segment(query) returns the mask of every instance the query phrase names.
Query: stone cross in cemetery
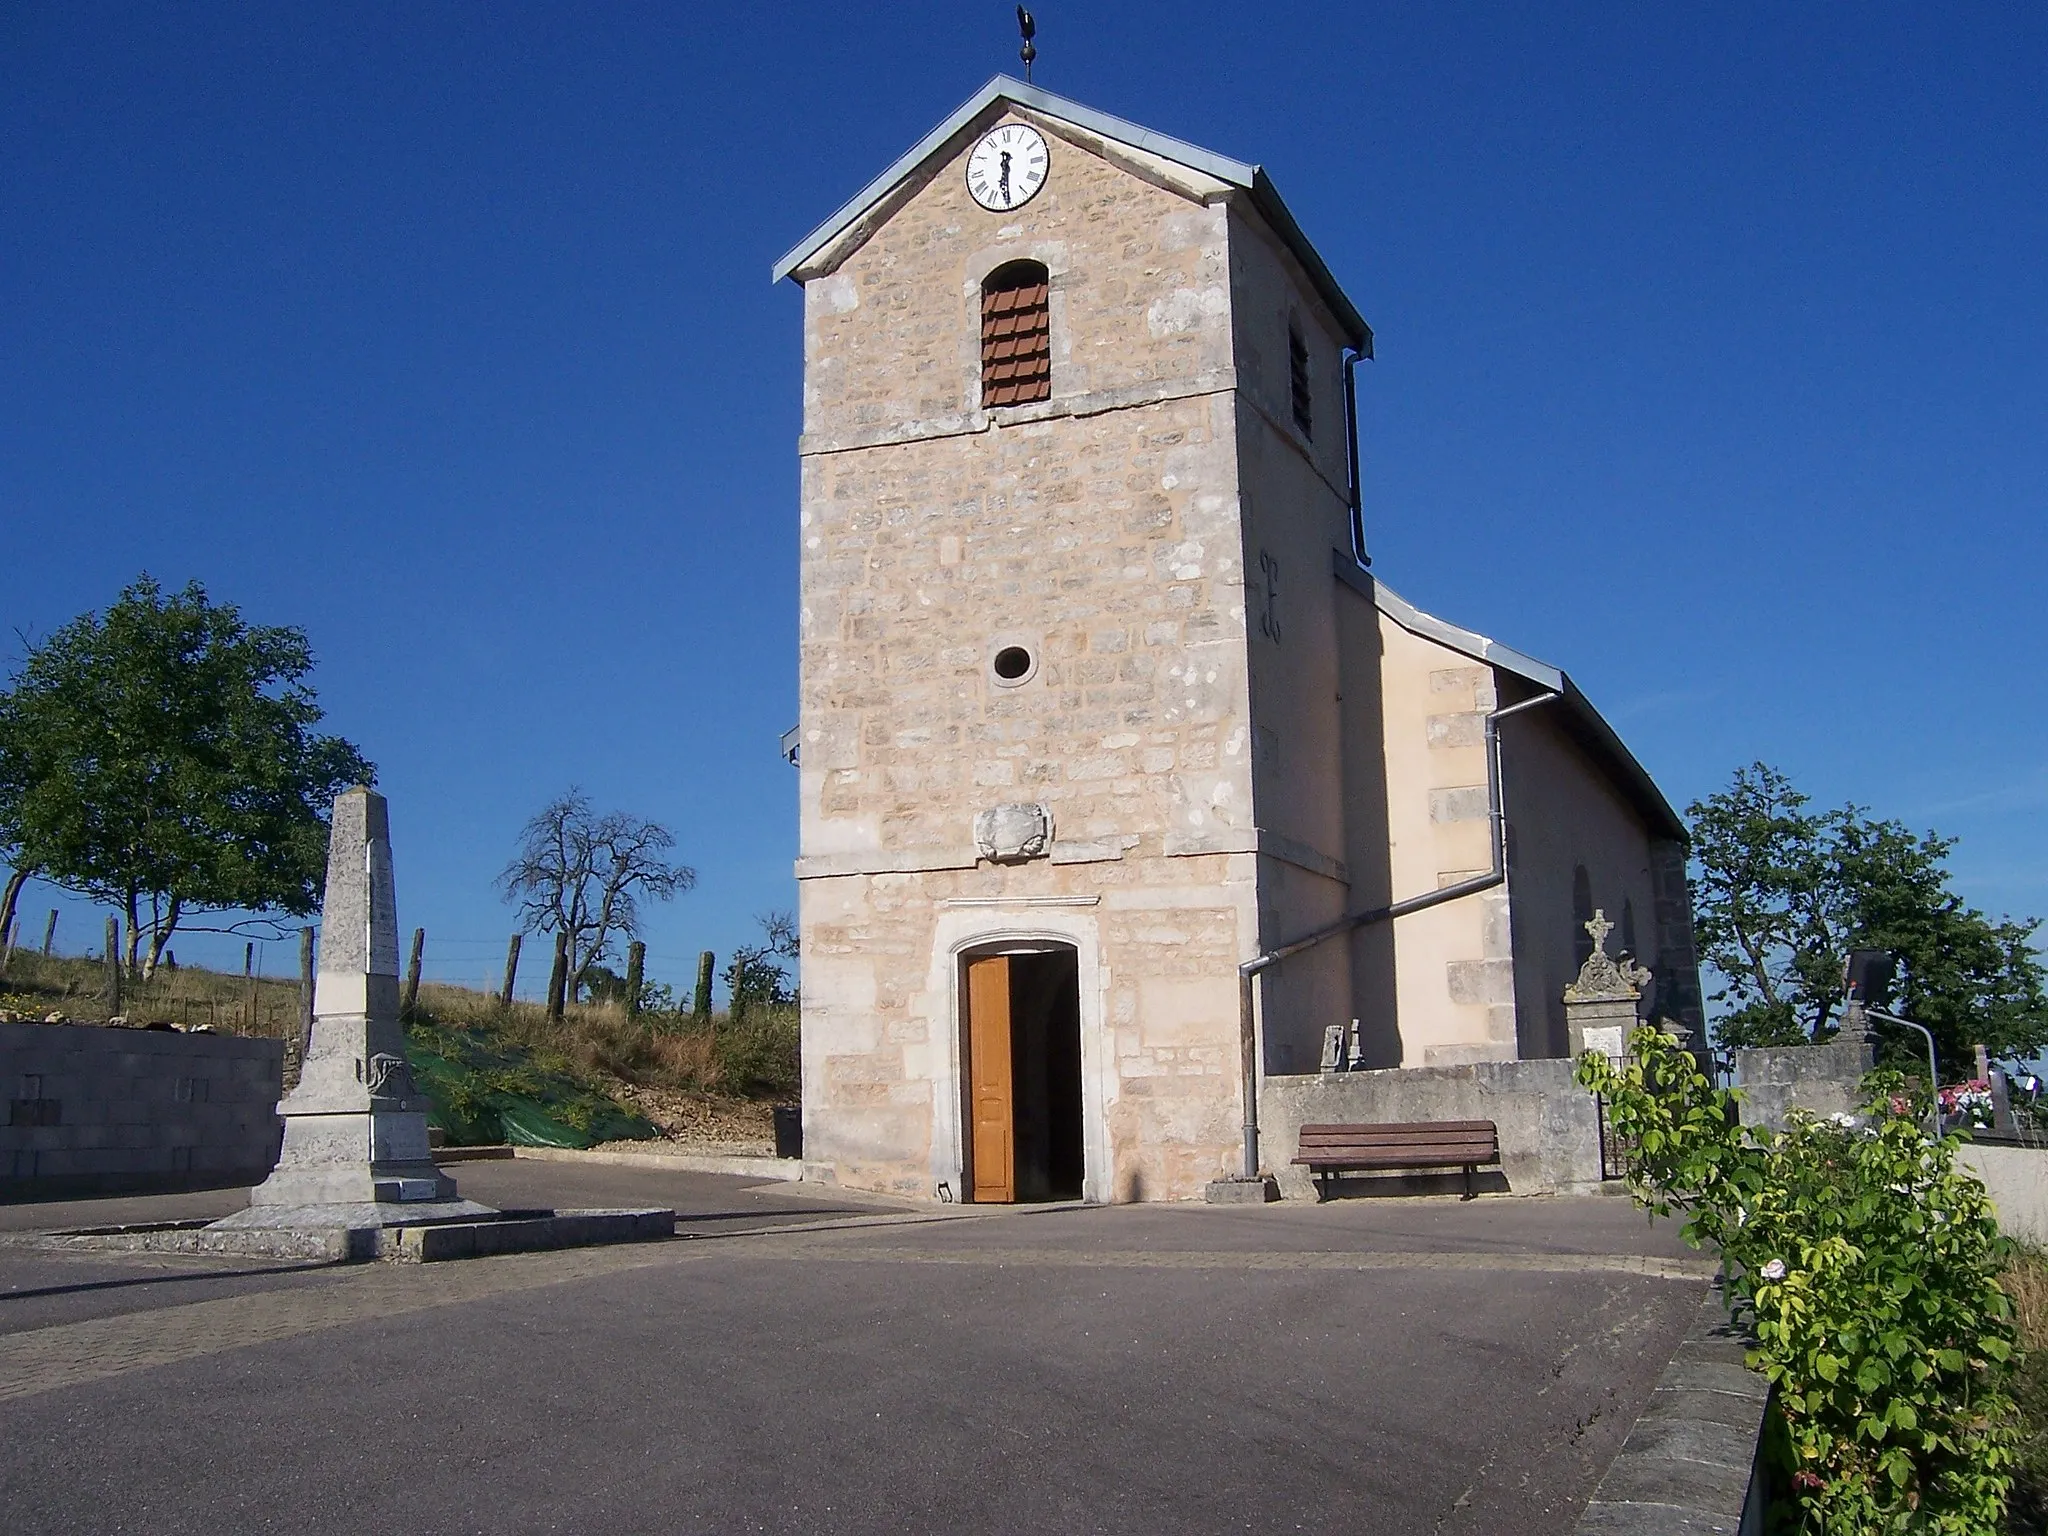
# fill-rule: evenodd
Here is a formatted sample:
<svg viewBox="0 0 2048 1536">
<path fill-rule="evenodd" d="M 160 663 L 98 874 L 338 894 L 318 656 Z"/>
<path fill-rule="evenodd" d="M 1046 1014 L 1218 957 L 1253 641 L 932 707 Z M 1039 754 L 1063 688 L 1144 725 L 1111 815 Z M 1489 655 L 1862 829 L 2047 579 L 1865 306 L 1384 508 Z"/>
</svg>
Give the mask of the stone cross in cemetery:
<svg viewBox="0 0 2048 1536">
<path fill-rule="evenodd" d="M 314 1015 L 299 1083 L 278 1105 L 285 1124 L 280 1161 L 269 1179 L 253 1191 L 251 1209 L 233 1220 L 253 1226 L 316 1206 L 345 1224 L 361 1225 L 485 1208 L 458 1201 L 455 1182 L 436 1166 L 429 1145 L 426 1098 L 411 1079 L 400 1016 L 398 934 L 386 798 L 365 787 L 340 794 L 334 802 L 314 991 Z M 359 1222 L 338 1208 L 355 1208 Z"/>
<path fill-rule="evenodd" d="M 1606 941 L 1615 926 L 1604 917 L 1604 911 L 1597 910 L 1584 927 L 1593 940 L 1593 948 L 1576 979 L 1564 990 L 1570 1055 L 1575 1058 L 1589 1049 L 1613 1058 L 1626 1054 L 1628 1032 L 1637 1024 L 1644 987 L 1652 975 L 1625 954 L 1618 959 L 1607 954 Z"/>
</svg>

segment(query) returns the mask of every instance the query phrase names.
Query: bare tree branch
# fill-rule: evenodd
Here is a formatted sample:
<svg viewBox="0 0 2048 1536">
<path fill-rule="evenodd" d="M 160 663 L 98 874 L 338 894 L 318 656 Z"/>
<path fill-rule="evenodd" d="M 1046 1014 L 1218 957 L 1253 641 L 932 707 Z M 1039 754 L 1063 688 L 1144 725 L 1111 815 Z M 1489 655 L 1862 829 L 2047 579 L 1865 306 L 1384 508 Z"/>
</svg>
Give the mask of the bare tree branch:
<svg viewBox="0 0 2048 1536">
<path fill-rule="evenodd" d="M 638 937 L 641 899 L 667 900 L 695 885 L 695 871 L 663 856 L 675 845 L 673 835 L 661 824 L 617 812 L 597 815 L 581 789 L 573 787 L 540 810 L 524 827 L 518 851 L 497 881 L 507 901 L 516 904 L 524 932 L 568 933 L 570 986 L 577 989 L 585 972 L 605 958 L 617 936 Z"/>
</svg>

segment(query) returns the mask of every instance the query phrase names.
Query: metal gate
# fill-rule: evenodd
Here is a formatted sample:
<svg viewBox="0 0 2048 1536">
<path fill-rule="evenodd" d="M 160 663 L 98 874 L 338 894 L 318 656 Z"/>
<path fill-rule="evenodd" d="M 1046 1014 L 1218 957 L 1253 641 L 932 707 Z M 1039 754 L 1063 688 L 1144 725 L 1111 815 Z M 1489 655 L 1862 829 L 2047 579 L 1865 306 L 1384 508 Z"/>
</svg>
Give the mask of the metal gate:
<svg viewBox="0 0 2048 1536">
<path fill-rule="evenodd" d="M 1610 1121 L 1608 1104 L 1604 1095 L 1596 1095 L 1601 1162 L 1601 1176 L 1604 1181 L 1622 1180 L 1627 1176 L 1627 1163 L 1634 1144 L 1616 1130 Z M 1714 1053 L 1701 1061 L 1710 1081 L 1718 1087 L 1731 1087 L 1733 1080 L 1733 1057 L 1723 1053 Z M 1607 1058 L 1617 1072 L 1624 1071 L 1634 1058 L 1626 1055 Z M 1731 1122 L 1735 1111 L 1730 1105 Z"/>
<path fill-rule="evenodd" d="M 1611 1122 L 1606 1095 L 1596 1095 L 1596 1107 L 1600 1145 L 1601 1177 L 1604 1182 L 1626 1178 L 1628 1157 L 1633 1148 L 1631 1142 L 1617 1131 Z M 1629 1054 L 1608 1057 L 1609 1064 L 1618 1072 L 1624 1072 L 1633 1059 Z"/>
</svg>

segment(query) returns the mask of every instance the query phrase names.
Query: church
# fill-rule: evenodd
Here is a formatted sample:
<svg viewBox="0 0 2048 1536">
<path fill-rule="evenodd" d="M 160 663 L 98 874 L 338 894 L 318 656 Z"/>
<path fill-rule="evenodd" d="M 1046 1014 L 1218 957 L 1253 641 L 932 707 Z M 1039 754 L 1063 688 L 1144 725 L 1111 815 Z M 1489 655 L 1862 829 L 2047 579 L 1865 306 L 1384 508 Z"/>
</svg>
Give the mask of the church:
<svg viewBox="0 0 2048 1536">
<path fill-rule="evenodd" d="M 803 1114 L 806 1175 L 852 1187 L 962 1201 L 1190 1199 L 1219 1181 L 1282 1173 L 1296 1150 L 1275 1117 L 1290 1084 L 1373 1083 L 1377 1093 L 1507 1093 L 1538 1067 L 1553 1099 L 1569 1079 L 1564 993 L 1586 955 L 1596 908 L 1650 973 L 1657 1011 L 1699 1026 L 1683 821 L 1565 672 L 1414 606 L 1366 558 L 1352 382 L 1373 334 L 1262 170 L 999 76 L 821 224 L 773 268 L 802 288 L 800 719 L 787 744 L 799 768 Z"/>
</svg>

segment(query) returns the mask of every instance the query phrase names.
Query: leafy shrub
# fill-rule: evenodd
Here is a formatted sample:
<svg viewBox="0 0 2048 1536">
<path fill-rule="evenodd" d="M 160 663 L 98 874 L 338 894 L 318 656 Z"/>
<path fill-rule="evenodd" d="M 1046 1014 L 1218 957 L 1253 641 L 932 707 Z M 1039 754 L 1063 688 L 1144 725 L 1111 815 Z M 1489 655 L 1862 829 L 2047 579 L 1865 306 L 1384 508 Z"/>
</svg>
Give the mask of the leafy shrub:
<svg viewBox="0 0 2048 1536">
<path fill-rule="evenodd" d="M 1690 1057 L 1659 1031 L 1645 1028 L 1631 1035 L 1632 1060 L 1621 1068 L 1590 1052 L 1579 1064 L 1578 1081 L 1606 1097 L 1610 1122 L 1631 1150 L 1628 1171 L 1637 1199 L 1656 1213 L 1684 1210 L 1686 1241 L 1719 1248 L 1735 1313 L 1751 1319 L 1758 1344 L 1749 1359 L 1774 1385 L 1770 1448 L 1796 1500 L 1800 1530 L 1842 1536 L 1905 1533 L 1995 1536 L 2015 1467 L 2014 1404 L 2007 1390 L 2013 1353 L 2012 1307 L 1997 1280 L 2005 1250 L 1981 1182 L 1954 1166 L 1955 1139 L 1931 1140 L 1913 1119 L 1892 1112 L 1904 1083 L 1890 1074 L 1872 1074 L 1866 1115 L 1821 1119 L 1796 1113 L 1779 1136 L 1738 1125 L 1733 1094 L 1713 1088 Z"/>
</svg>

